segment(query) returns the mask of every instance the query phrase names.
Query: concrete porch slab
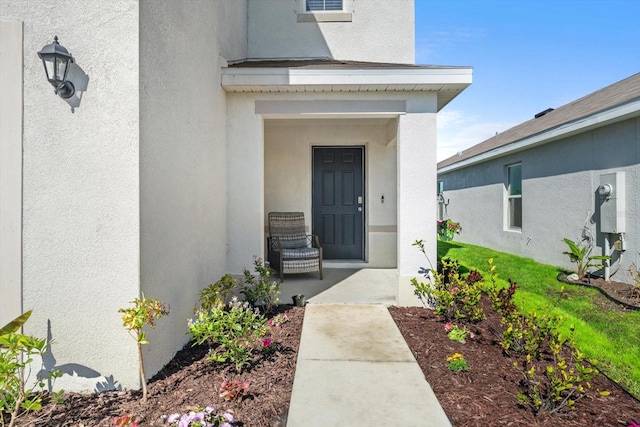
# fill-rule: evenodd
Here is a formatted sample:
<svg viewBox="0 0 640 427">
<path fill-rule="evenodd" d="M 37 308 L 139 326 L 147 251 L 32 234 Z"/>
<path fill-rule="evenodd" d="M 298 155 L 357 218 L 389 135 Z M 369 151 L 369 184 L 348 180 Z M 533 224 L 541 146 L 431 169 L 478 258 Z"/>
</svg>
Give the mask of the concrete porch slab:
<svg viewBox="0 0 640 427">
<path fill-rule="evenodd" d="M 397 269 L 369 269 L 323 268 L 324 279 L 319 281 L 317 273 L 311 273 L 295 275 L 287 275 L 281 285 L 281 303 L 290 304 L 292 295 L 303 294 L 310 303 L 321 304 L 381 304 L 387 306 L 396 305 L 396 298 L 398 282 Z"/>
</svg>

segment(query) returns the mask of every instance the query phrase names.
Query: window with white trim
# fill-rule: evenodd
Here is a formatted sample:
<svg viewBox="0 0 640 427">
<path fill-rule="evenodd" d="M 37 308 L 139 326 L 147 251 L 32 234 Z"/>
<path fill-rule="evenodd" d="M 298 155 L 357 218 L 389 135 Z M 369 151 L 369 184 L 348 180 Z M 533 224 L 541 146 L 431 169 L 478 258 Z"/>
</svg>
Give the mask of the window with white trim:
<svg viewBox="0 0 640 427">
<path fill-rule="evenodd" d="M 343 11 L 343 0 L 306 0 L 306 5 L 305 9 L 307 12 L 326 11 Z"/>
<path fill-rule="evenodd" d="M 507 196 L 507 229 L 514 230 L 520 230 L 522 227 L 522 172 L 521 163 L 509 165 L 508 164 L 507 169 L 506 192 Z"/>
</svg>

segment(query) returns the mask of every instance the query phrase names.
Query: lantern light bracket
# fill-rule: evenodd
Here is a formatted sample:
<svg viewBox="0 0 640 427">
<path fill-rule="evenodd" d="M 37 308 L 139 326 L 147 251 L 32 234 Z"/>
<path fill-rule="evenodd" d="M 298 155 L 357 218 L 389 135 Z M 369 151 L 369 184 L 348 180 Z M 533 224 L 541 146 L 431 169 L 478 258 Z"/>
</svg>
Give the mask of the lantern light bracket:
<svg viewBox="0 0 640 427">
<path fill-rule="evenodd" d="M 74 63 L 74 59 L 67 49 L 60 45 L 56 34 L 53 43 L 45 46 L 38 52 L 38 56 L 42 59 L 48 81 L 54 86 L 54 90 L 56 94 L 65 99 L 72 97 L 75 93 L 75 85 L 70 81 L 66 79 L 70 68 L 71 63 Z"/>
</svg>

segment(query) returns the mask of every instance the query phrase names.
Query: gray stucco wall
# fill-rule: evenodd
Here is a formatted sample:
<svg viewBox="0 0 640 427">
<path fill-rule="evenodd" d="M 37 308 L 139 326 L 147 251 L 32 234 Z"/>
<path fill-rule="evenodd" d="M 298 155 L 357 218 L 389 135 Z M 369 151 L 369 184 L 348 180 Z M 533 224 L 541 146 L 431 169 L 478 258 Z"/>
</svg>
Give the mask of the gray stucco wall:
<svg viewBox="0 0 640 427">
<path fill-rule="evenodd" d="M 147 368 L 150 375 L 159 370 L 188 339 L 186 319 L 191 317 L 201 289 L 219 279 L 226 271 L 226 125 L 226 97 L 220 86 L 220 67 L 224 62 L 218 55 L 224 55 L 228 59 L 244 58 L 246 54 L 246 2 L 233 0 L 176 2 L 172 0 L 142 0 L 140 4 L 141 27 L 140 42 L 140 216 L 141 220 L 140 259 L 141 290 L 148 296 L 160 299 L 170 304 L 171 314 L 160 321 L 157 329 L 148 334 L 152 345 L 145 347 Z"/>
<path fill-rule="evenodd" d="M 634 118 L 589 131 L 534 148 L 440 175 L 438 179 L 444 182 L 444 198 L 449 201 L 447 212 L 449 218 L 462 223 L 463 230 L 458 240 L 528 257 L 553 265 L 574 269 L 568 258 L 561 253 L 567 249 L 563 237 L 578 241 L 585 226 L 596 238 L 597 246 L 592 254 L 601 254 L 603 245 L 599 214 L 600 199 L 596 193 L 602 173 L 625 172 L 626 190 L 626 232 L 627 250 L 619 260 L 617 252 L 613 256 L 611 273 L 617 272 L 611 280 L 632 281 L 627 271 L 631 263 L 638 265 L 638 253 L 640 249 L 640 118 Z M 506 165 L 522 162 L 523 225 L 521 231 L 507 231 L 504 226 Z"/>
</svg>

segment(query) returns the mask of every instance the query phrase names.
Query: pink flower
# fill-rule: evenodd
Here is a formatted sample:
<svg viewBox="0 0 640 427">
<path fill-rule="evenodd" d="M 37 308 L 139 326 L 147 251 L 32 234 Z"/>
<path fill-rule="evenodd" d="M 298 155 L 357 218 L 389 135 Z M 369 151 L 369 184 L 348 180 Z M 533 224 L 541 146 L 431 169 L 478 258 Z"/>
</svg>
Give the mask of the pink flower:
<svg viewBox="0 0 640 427">
<path fill-rule="evenodd" d="M 452 328 L 453 326 L 451 322 L 449 322 L 444 325 L 445 332 L 449 332 Z"/>
<path fill-rule="evenodd" d="M 266 348 L 270 347 L 272 343 L 272 340 L 268 338 L 264 338 L 266 339 L 262 340 L 263 347 Z"/>
</svg>

